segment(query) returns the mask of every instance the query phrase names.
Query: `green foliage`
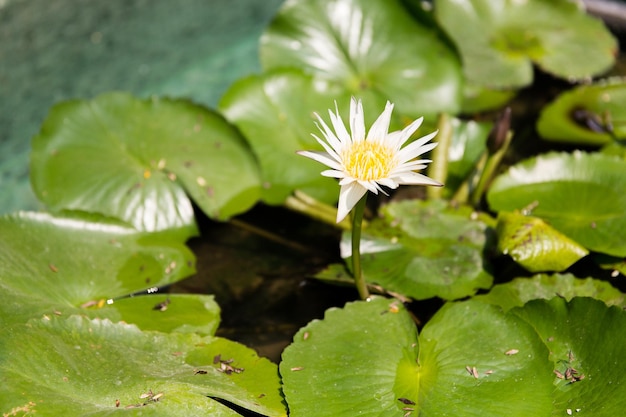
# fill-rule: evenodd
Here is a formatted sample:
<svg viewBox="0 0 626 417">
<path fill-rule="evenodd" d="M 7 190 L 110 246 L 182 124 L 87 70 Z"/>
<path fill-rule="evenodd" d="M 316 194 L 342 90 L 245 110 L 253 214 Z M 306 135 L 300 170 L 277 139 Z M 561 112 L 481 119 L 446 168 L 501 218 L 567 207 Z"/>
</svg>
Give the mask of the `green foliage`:
<svg viewBox="0 0 626 417">
<path fill-rule="evenodd" d="M 245 78 L 234 84 L 220 102 L 220 108 L 228 120 L 235 124 L 245 135 L 259 161 L 263 176 L 262 200 L 270 204 L 282 204 L 288 196 L 298 189 L 316 198 L 333 204 L 337 198 L 336 181 L 319 175 L 319 164 L 296 154 L 297 150 L 318 148 L 319 146 L 311 134 L 315 127 L 313 111 L 318 110 L 322 116 L 326 117 L 325 109 L 334 108 L 334 100 L 342 105 L 348 103 L 349 96 L 342 100 L 340 91 L 325 84 L 319 84 L 299 71 L 289 70 Z M 384 108 L 383 101 L 380 108 Z"/>
<path fill-rule="evenodd" d="M 392 98 L 399 111 L 411 117 L 434 116 L 440 112 L 456 113 L 459 109 L 462 89 L 459 63 L 451 49 L 439 39 L 436 32 L 413 19 L 397 0 L 353 0 L 347 1 L 325 0 L 291 0 L 285 3 L 261 39 L 261 63 L 266 70 L 284 67 L 299 68 L 321 80 L 338 84 L 346 95 L 353 95 L 361 97 L 378 96 L 385 100 Z"/>
<path fill-rule="evenodd" d="M 116 299 L 146 288 L 170 284 L 194 272 L 195 257 L 180 241 L 165 234 L 156 235 L 137 231 L 131 227 L 90 215 L 54 216 L 47 214 L 23 213 L 0 218 L 0 323 L 4 332 L 0 347 L 0 410 L 9 416 L 25 410 L 42 415 L 108 415 L 119 408 L 131 408 L 133 415 L 194 415 L 208 412 L 213 415 L 240 415 L 212 398 L 221 399 L 268 416 L 285 416 L 275 365 L 244 346 L 213 336 L 219 322 L 219 308 L 211 296 L 169 294 Z"/>
<path fill-rule="evenodd" d="M 549 358 L 554 367 L 553 409 L 552 415 L 580 413 L 596 416 L 612 416 L 619 415 L 626 405 L 626 386 L 622 383 L 626 365 L 626 336 L 623 330 L 626 328 L 626 312 L 621 308 L 614 307 L 608 308 L 600 301 L 584 298 L 576 298 L 568 303 L 558 297 L 546 302 L 539 300 L 529 302 L 523 307 L 512 310 L 511 314 L 531 324 L 550 352 Z"/>
<path fill-rule="evenodd" d="M 622 139 L 626 138 L 626 109 L 624 105 L 626 101 L 626 82 L 624 78 L 609 78 L 590 85 L 582 85 L 560 95 L 542 110 L 537 126 L 539 132 L 543 138 L 554 141 L 587 145 L 602 145 L 610 143 L 614 138 Z"/>
<path fill-rule="evenodd" d="M 508 0 L 436 0 L 435 15 L 437 20 L 456 45 L 462 58 L 464 73 L 470 84 L 494 88 L 517 88 L 531 84 L 533 80 L 533 64 L 538 65 L 542 70 L 566 79 L 581 80 L 605 72 L 613 65 L 618 47 L 615 39 L 601 22 L 590 17 L 574 2 L 567 0 L 531 0 L 520 2 Z"/>
<path fill-rule="evenodd" d="M 284 416 L 274 367 L 269 361 L 258 358 L 251 350 L 219 338 L 178 333 L 142 332 L 133 325 L 75 315 L 67 317 L 47 316 L 31 319 L 27 323 L 8 329 L 5 340 L 0 349 L 0 369 L 3 375 L 0 392 L 0 402 L 3 412 L 25 406 L 40 415 L 108 415 L 119 409 L 132 409 L 133 415 L 162 415 L 186 416 L 206 413 L 229 416 L 239 415 L 220 403 L 207 397 L 220 398 L 269 416 Z M 214 357 L 220 354 L 226 360 L 234 359 L 232 366 L 243 371 L 230 374 L 220 371 L 220 363 L 214 364 Z"/>
<path fill-rule="evenodd" d="M 492 123 L 470 121 L 466 121 L 456 118 L 451 121 L 453 132 L 452 140 L 448 152 L 448 174 L 444 189 L 445 192 L 451 193 L 460 186 L 463 181 L 473 172 L 481 156 L 486 150 L 486 144 L 487 136 L 492 127 Z"/>
<path fill-rule="evenodd" d="M 584 410 L 592 415 L 614 416 L 624 405 L 625 387 L 617 382 L 626 368 L 626 336 L 620 331 L 626 324 L 626 313 L 619 308 L 609 308 L 597 300 L 578 298 L 568 303 L 558 297 L 548 301 L 538 300 L 506 313 L 495 307 L 476 301 L 448 303 L 427 324 L 418 336 L 408 314 L 398 301 L 376 298 L 368 302 L 354 302 L 341 309 L 328 310 L 323 320 L 313 321 L 297 333 L 292 344 L 285 350 L 280 367 L 286 399 L 292 416 L 347 416 L 356 414 L 370 416 L 401 414 L 428 416 L 452 415 L 511 416 L 543 416 L 568 414 L 567 410 Z M 616 340 L 604 341 L 605 329 L 616 335 Z M 607 401 L 603 404 L 593 394 L 599 391 Z M 569 375 L 568 380 L 559 378 L 554 370 Z"/>
<path fill-rule="evenodd" d="M 506 310 L 516 307 L 522 307 L 526 302 L 536 299 L 550 299 L 557 296 L 569 301 L 575 297 L 591 297 L 603 301 L 610 306 L 626 307 L 626 296 L 606 281 L 592 278 L 580 279 L 571 274 L 539 274 L 529 278 L 516 278 L 506 283 L 496 285 L 486 294 L 478 295 L 473 298 L 486 302 L 497 305 Z"/>
<path fill-rule="evenodd" d="M 624 193 L 624 178 L 626 178 L 626 163 L 617 157 L 579 152 L 572 153 L 551 153 L 532 158 L 515 165 L 495 180 L 487 195 L 490 207 L 497 211 L 510 211 L 531 208 L 533 215 L 547 221 L 551 226 L 588 249 L 616 256 L 626 256 L 626 193 Z"/>
<path fill-rule="evenodd" d="M 33 143 L 30 178 L 36 194 L 54 213 L 18 213 L 0 218 L 0 409 L 3 415 L 110 415 L 120 411 L 135 415 L 240 415 L 248 412 L 271 416 L 371 416 L 494 416 L 620 415 L 626 406 L 626 330 L 625 295 L 600 278 L 600 268 L 610 268 L 612 278 L 626 271 L 626 165 L 623 78 L 612 78 L 565 92 L 543 110 L 537 128 L 544 139 L 587 145 L 607 145 L 601 153 L 550 152 L 519 162 L 504 144 L 496 152 L 488 135 L 493 125 L 483 114 L 463 120 L 454 115 L 499 108 L 533 80 L 533 66 L 573 82 L 600 74 L 612 66 L 617 45 L 604 26 L 567 0 L 489 1 L 287 0 L 261 38 L 261 59 L 265 72 L 237 81 L 221 100 L 218 113 L 185 100 L 158 98 L 142 100 L 123 93 L 107 93 L 90 100 L 66 101 L 53 107 Z M 299 150 L 322 150 L 313 137 L 317 113 L 327 120 L 327 109 L 337 109 L 347 121 L 347 104 L 352 95 L 364 100 L 366 124 L 371 124 L 388 100 L 396 104 L 391 130 L 401 129 L 416 117 L 425 116 L 428 131 L 442 112 L 453 123 L 447 155 L 446 197 L 465 202 L 470 194 L 474 207 L 437 200 L 386 201 L 367 222 L 361 244 L 363 272 L 372 289 L 410 301 L 437 298 L 450 301 L 437 311 L 411 311 L 426 323 L 420 333 L 401 301 L 379 297 L 328 310 L 323 320 L 315 320 L 299 330 L 278 367 L 243 345 L 215 336 L 221 311 L 211 294 L 162 294 L 160 289 L 195 273 L 195 257 L 183 241 L 198 233 L 192 202 L 212 220 L 227 221 L 260 201 L 272 205 L 286 204 L 295 192 L 332 219 L 324 205 L 302 196 L 301 192 L 324 203 L 335 203 L 339 189 L 336 180 L 321 176 L 319 164 L 295 154 Z M 598 264 L 586 280 L 568 273 L 512 278 L 510 271 L 490 261 L 503 252 L 530 272 L 567 271 L 589 253 Z M 348 232 L 340 242 L 343 264 L 330 264 L 318 277 L 328 281 L 352 283 Z M 511 166 L 505 171 L 499 164 L 506 153 Z"/>
<path fill-rule="evenodd" d="M 571 239 L 555 230 L 539 218 L 527 216 L 518 213 L 500 212 L 497 225 L 498 249 L 501 253 L 510 255 L 518 263 L 531 272 L 548 271 L 563 271 L 589 253 L 586 249 Z"/>
<path fill-rule="evenodd" d="M 18 213 L 0 218 L 0 283 L 2 287 L 0 311 L 12 314 L 2 315 L 2 319 L 14 323 L 21 323 L 30 317 L 55 311 L 65 314 L 83 313 L 88 315 L 91 310 L 79 307 L 85 303 L 96 304 L 137 292 L 148 288 L 165 286 L 192 274 L 195 270 L 195 257 L 180 240 L 139 232 L 129 226 L 93 216 L 79 214 L 56 216 L 44 213 Z M 109 306 L 99 311 L 115 311 L 115 307 Z M 211 317 L 215 317 L 217 306 L 213 304 Z"/>
<path fill-rule="evenodd" d="M 218 219 L 227 219 L 250 208 L 259 199 L 260 187 L 258 169 L 254 158 L 236 130 L 219 115 L 202 107 L 183 100 L 160 99 L 140 100 L 124 93 L 108 93 L 89 101 L 67 101 L 54 106 L 33 142 L 31 173 L 32 184 L 37 196 L 53 210 L 79 210 L 98 213 L 123 220 L 140 230 L 153 231 L 176 228 L 183 228 L 189 236 L 195 232 L 193 209 L 186 192 L 208 216 Z"/>
<path fill-rule="evenodd" d="M 487 270 L 482 254 L 487 242 L 487 225 L 479 220 L 471 220 L 471 209 L 465 207 L 456 209 L 448 207 L 447 203 L 442 200 L 424 202 L 416 200 L 390 204 L 382 208 L 381 213 L 383 217 L 370 222 L 362 237 L 361 250 L 364 276 L 368 282 L 379 284 L 389 290 L 403 294 L 415 299 L 423 299 L 435 297 L 451 300 L 474 294 L 478 289 L 491 287 L 492 277 Z M 342 254 L 348 265 L 350 234 L 345 232 L 342 242 Z"/>
</svg>

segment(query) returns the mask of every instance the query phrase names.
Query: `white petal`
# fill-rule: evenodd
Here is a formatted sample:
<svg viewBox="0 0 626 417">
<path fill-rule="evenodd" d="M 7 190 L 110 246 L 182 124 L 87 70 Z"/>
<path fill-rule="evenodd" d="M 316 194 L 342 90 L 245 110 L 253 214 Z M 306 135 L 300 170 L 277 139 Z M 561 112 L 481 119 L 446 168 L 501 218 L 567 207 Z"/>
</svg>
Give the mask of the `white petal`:
<svg viewBox="0 0 626 417">
<path fill-rule="evenodd" d="M 393 169 L 392 172 L 409 171 L 413 171 L 422 169 L 426 168 L 427 164 L 433 161 L 429 160 L 423 159 L 421 160 L 414 160 L 410 161 L 400 164 Z"/>
<path fill-rule="evenodd" d="M 343 171 L 337 170 L 325 170 L 321 172 L 322 177 L 323 176 L 335 178 L 343 178 L 345 177 L 345 173 Z"/>
<path fill-rule="evenodd" d="M 357 181 L 354 177 L 349 176 L 345 176 L 340 180 L 339 185 L 342 186 L 343 186 L 351 183 Z"/>
<path fill-rule="evenodd" d="M 353 96 L 350 105 L 350 126 L 352 134 L 352 138 L 353 142 L 359 142 L 365 140 L 365 126 L 363 109 L 361 100 L 356 100 Z"/>
<path fill-rule="evenodd" d="M 402 143 L 403 143 L 407 140 L 403 138 L 401 131 L 393 131 L 395 132 L 390 132 L 387 136 L 385 140 L 389 147 L 394 150 L 398 151 Z"/>
<path fill-rule="evenodd" d="M 401 174 L 394 177 L 397 180 L 399 184 L 422 185 L 439 186 L 444 185 L 424 175 L 417 173 L 411 172 L 409 173 Z"/>
<path fill-rule="evenodd" d="M 298 151 L 297 154 L 307 157 L 328 166 L 329 167 L 339 171 L 343 171 L 343 167 L 337 162 L 328 154 L 326 152 L 310 151 Z"/>
<path fill-rule="evenodd" d="M 407 126 L 401 131 L 401 135 L 402 139 L 400 139 L 398 145 L 397 143 L 398 148 L 402 146 L 415 132 L 421 125 L 423 121 L 424 117 L 420 117 Z"/>
<path fill-rule="evenodd" d="M 391 189 L 395 189 L 398 188 L 399 184 L 392 178 L 394 177 L 389 177 L 391 178 L 385 178 L 377 180 L 377 183 L 383 186 L 387 187 Z"/>
<path fill-rule="evenodd" d="M 419 139 L 414 142 L 410 143 L 400 150 L 398 157 L 403 162 L 416 158 L 422 154 L 427 152 L 434 148 L 438 143 L 430 143 L 426 145 L 424 144 L 433 138 L 437 135 L 436 131 Z"/>
<path fill-rule="evenodd" d="M 339 113 L 338 107 L 335 101 L 336 113 L 334 114 L 329 110 L 330 119 L 336 134 L 344 145 L 351 142 L 351 138 Z"/>
<path fill-rule="evenodd" d="M 331 157 L 337 161 L 340 164 L 342 160 L 338 153 L 326 142 L 324 141 L 316 135 L 312 133 L 312 135 L 316 140 L 324 149 L 329 155 Z"/>
<path fill-rule="evenodd" d="M 339 197 L 337 217 L 336 222 L 338 223 L 342 221 L 352 209 L 356 204 L 365 194 L 368 191 L 357 182 L 353 182 L 349 184 L 341 187 Z"/>
<path fill-rule="evenodd" d="M 358 183 L 363 187 L 369 191 L 377 195 L 379 191 L 382 191 L 386 196 L 386 194 L 381 188 L 375 181 L 365 181 L 357 180 Z"/>
<path fill-rule="evenodd" d="M 315 124 L 324 136 L 327 142 L 338 152 L 340 152 L 343 146 L 342 139 L 337 137 L 335 134 L 328 126 L 319 115 L 316 115 L 319 123 Z"/>
<path fill-rule="evenodd" d="M 371 127 L 369 131 L 367 136 L 367 140 L 371 140 L 380 141 L 386 139 L 388 132 L 392 113 L 394 105 L 388 101 L 384 110 Z"/>
<path fill-rule="evenodd" d="M 398 152 L 398 159 L 403 163 L 411 160 L 431 150 L 437 146 L 437 143 L 423 144 L 422 142 L 421 144 L 416 142 L 411 143 L 403 148 Z"/>
</svg>

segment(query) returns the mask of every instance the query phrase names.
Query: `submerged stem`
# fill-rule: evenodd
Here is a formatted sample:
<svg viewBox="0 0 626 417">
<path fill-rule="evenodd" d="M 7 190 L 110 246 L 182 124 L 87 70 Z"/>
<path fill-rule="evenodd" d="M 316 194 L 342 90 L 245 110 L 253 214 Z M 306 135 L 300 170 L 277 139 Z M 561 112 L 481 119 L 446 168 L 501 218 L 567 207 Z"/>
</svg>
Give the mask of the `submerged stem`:
<svg viewBox="0 0 626 417">
<path fill-rule="evenodd" d="M 359 294 L 362 300 L 367 300 L 370 296 L 370 294 L 364 279 L 361 268 L 361 262 L 360 247 L 361 235 L 363 216 L 365 208 L 367 196 L 367 192 L 355 206 L 353 211 L 352 226 L 352 262 L 354 279 Z"/>
</svg>

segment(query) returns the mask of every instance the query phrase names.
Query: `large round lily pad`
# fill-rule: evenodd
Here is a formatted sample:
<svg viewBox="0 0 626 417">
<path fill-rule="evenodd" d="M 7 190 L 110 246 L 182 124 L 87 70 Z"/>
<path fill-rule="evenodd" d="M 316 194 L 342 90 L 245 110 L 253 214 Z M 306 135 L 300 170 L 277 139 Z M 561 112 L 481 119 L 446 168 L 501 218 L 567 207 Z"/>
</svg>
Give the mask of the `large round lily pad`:
<svg viewBox="0 0 626 417">
<path fill-rule="evenodd" d="M 284 386 L 283 390 L 292 416 L 377 416 L 386 415 L 431 416 L 454 415 L 508 416 L 549 415 L 552 379 L 552 365 L 547 359 L 548 351 L 531 327 L 513 317 L 507 317 L 496 308 L 479 303 L 464 303 L 450 306 L 433 318 L 418 339 L 415 325 L 399 301 L 376 298 L 372 301 L 351 303 L 343 309 L 328 310 L 323 321 L 313 321 L 297 333 L 292 344 L 285 350 L 280 368 Z M 504 353 L 514 347 L 525 353 L 517 356 Z"/>
<path fill-rule="evenodd" d="M 590 250 L 621 257 L 626 256 L 626 195 L 625 191 L 626 162 L 620 158 L 601 154 L 591 154 L 580 152 L 571 153 L 550 153 L 524 161 L 512 167 L 494 181 L 487 195 L 490 208 L 496 211 L 508 211 L 532 209 L 532 214 L 545 220 L 553 227 Z"/>
<path fill-rule="evenodd" d="M 160 294 L 159 288 L 191 275 L 195 270 L 195 258 L 187 247 L 175 239 L 142 232 L 123 224 L 88 215 L 54 216 L 43 213 L 19 213 L 0 218 L 0 320 L 4 329 L 21 326 L 31 317 L 79 314 L 136 324 L 140 329 L 167 332 L 195 332 L 212 335 L 219 324 L 220 310 L 211 295 Z M 143 296 L 128 296 L 142 291 L 154 294 Z"/>
<path fill-rule="evenodd" d="M 579 80 L 603 73 L 613 65 L 618 48 L 616 41 L 600 20 L 591 17 L 575 2 L 567 0 L 528 0 L 524 1 L 504 0 L 438 0 L 435 5 L 435 14 L 438 21 L 457 46 L 463 62 L 464 73 L 471 84 L 488 87 L 503 88 L 522 87 L 533 82 L 533 64 L 554 75 L 572 80 Z"/>
<path fill-rule="evenodd" d="M 300 68 L 320 79 L 338 83 L 347 94 L 359 96 L 368 91 L 394 101 L 399 111 L 411 117 L 433 116 L 440 112 L 457 113 L 460 107 L 462 93 L 460 65 L 454 53 L 438 36 L 436 30 L 416 22 L 398 0 L 288 0 L 283 6 L 261 39 L 261 62 L 265 69 L 288 67 Z"/>
<path fill-rule="evenodd" d="M 33 414 L 49 416 L 72 415 L 106 416 L 116 413 L 125 412 L 131 415 L 170 416 L 210 415 L 240 416 L 217 398 L 267 416 L 285 416 L 276 366 L 244 346 L 219 338 L 178 333 L 143 332 L 133 325 L 77 316 L 63 317 L 45 317 L 29 320 L 28 324 L 6 330 L 0 348 L 0 410 L 6 415 L 26 415 Z"/>
<path fill-rule="evenodd" d="M 533 326 L 539 337 L 544 341 L 550 352 L 550 359 L 553 365 L 553 415 L 585 415 L 607 417 L 621 415 L 626 405 L 626 385 L 624 379 L 626 367 L 626 312 L 620 307 L 608 307 L 601 301 L 588 298 L 575 298 L 568 302 L 557 296 L 548 302 L 541 300 L 531 301 L 523 307 L 511 310 L 511 314 L 519 317 Z"/>
<path fill-rule="evenodd" d="M 165 286 L 194 273 L 195 257 L 181 241 L 140 232 L 129 226 L 89 216 L 55 216 L 45 213 L 19 213 L 0 218 L 0 282 L 2 296 L 20 305 L 19 310 L 29 305 L 41 312 L 55 310 L 62 312 L 72 312 L 71 308 L 95 304 L 143 290 Z M 10 317 L 15 319 L 20 316 L 15 312 Z"/>
<path fill-rule="evenodd" d="M 216 113 L 187 101 L 154 98 L 143 101 L 124 93 L 107 93 L 89 101 L 69 101 L 58 104 L 52 108 L 39 133 L 34 139 L 31 160 L 31 179 L 35 194 L 53 210 L 71 209 L 98 213 L 124 220 L 140 230 L 152 231 L 173 228 L 193 228 L 194 218 L 192 205 L 185 193 L 189 194 L 197 205 L 210 217 L 222 220 L 247 210 L 258 200 L 260 189 L 258 169 L 254 157 L 237 131 Z"/>
<path fill-rule="evenodd" d="M 620 415 L 626 403 L 626 386 L 622 383 L 626 365 L 626 313 L 617 307 L 610 308 L 600 301 L 587 298 L 576 298 L 569 302 L 557 297 L 549 301 L 537 300 L 505 313 L 500 308 L 474 300 L 447 304 L 426 324 L 418 338 L 415 325 L 399 301 L 380 298 L 347 304 L 343 309 L 329 309 L 323 320 L 314 320 L 297 333 L 292 344 L 285 350 L 280 367 L 284 392 L 291 416 L 371 416 L 394 415 L 434 417 L 443 416 L 530 416 L 579 415 L 608 416 Z"/>
<path fill-rule="evenodd" d="M 246 137 L 259 161 L 263 183 L 262 192 L 262 200 L 270 204 L 282 204 L 286 198 L 298 189 L 322 201 L 333 203 L 337 200 L 339 189 L 336 180 L 321 176 L 322 166 L 318 163 L 298 155 L 295 151 L 317 149 L 321 147 L 311 135 L 317 131 L 314 113 L 327 117 L 327 109 L 334 108 L 335 103 L 349 103 L 349 96 L 345 96 L 343 100 L 338 89 L 330 86 L 326 83 L 315 83 L 311 78 L 298 71 L 291 70 L 270 73 L 259 76 L 253 76 L 240 80 L 231 87 L 220 102 L 220 109 L 228 120 L 237 126 Z M 371 104 L 370 109 L 376 108 Z M 384 101 L 380 108 L 384 108 Z"/>
</svg>

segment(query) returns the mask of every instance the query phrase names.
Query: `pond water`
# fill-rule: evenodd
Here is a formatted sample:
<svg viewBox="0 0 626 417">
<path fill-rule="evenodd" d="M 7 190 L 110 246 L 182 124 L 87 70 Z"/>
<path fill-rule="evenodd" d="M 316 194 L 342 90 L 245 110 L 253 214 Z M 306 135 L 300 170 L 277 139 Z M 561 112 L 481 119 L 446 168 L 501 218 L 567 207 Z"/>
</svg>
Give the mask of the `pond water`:
<svg viewBox="0 0 626 417">
<path fill-rule="evenodd" d="M 0 214 L 23 209 L 41 208 L 29 187 L 28 172 L 28 158 L 31 137 L 36 134 L 50 107 L 56 102 L 74 98 L 91 98 L 100 93 L 113 90 L 128 91 L 140 96 L 161 95 L 190 98 L 205 105 L 214 106 L 223 93 L 234 80 L 259 70 L 257 47 L 260 34 L 281 4 L 283 0 L 187 0 L 181 3 L 168 0 L 0 0 Z"/>
</svg>

